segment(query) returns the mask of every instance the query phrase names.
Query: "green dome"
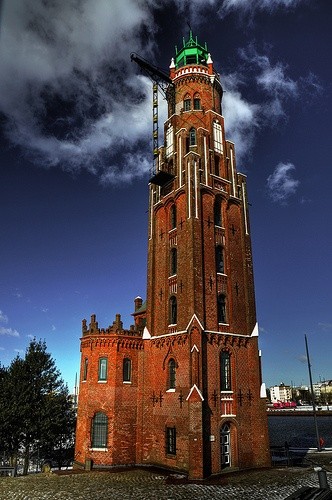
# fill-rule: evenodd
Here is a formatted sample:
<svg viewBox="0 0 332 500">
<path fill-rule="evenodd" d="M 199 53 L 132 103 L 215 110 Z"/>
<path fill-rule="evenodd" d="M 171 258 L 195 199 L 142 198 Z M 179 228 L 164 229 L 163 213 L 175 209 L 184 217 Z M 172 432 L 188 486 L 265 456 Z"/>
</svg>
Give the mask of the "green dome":
<svg viewBox="0 0 332 500">
<path fill-rule="evenodd" d="M 175 61 L 175 65 L 176 69 L 186 65 L 196 64 L 207 65 L 208 53 L 207 45 L 206 42 L 204 47 L 198 43 L 197 38 L 194 40 L 191 29 L 189 35 L 189 39 L 186 43 L 183 38 L 183 47 L 179 50 L 175 47 L 176 52 Z"/>
</svg>

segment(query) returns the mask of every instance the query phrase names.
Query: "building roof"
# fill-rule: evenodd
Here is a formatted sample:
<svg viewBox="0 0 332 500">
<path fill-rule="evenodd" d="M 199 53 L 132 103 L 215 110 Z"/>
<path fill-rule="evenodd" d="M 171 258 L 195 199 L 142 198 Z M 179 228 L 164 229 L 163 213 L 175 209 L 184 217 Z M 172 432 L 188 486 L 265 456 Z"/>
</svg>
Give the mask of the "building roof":
<svg viewBox="0 0 332 500">
<path fill-rule="evenodd" d="M 176 69 L 182 66 L 189 64 L 195 64 L 206 65 L 209 55 L 207 47 L 207 43 L 203 46 L 198 43 L 197 36 L 193 38 L 192 32 L 190 29 L 189 38 L 187 42 L 183 37 L 183 46 L 179 51 L 176 45 L 175 50 L 176 50 L 175 65 Z"/>
<path fill-rule="evenodd" d="M 138 314 L 146 312 L 146 301 L 144 301 L 140 307 L 136 310 L 134 311 L 136 312 L 132 313 L 133 316 Z"/>
</svg>

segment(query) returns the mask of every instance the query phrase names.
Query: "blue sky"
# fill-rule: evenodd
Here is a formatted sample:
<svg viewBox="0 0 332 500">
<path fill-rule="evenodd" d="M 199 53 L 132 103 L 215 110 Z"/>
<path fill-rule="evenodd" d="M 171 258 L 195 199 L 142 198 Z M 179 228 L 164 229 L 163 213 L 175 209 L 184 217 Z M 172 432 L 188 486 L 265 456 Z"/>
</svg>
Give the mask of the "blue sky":
<svg viewBox="0 0 332 500">
<path fill-rule="evenodd" d="M 247 174 L 249 194 L 257 308 L 264 379 L 268 386 L 280 383 L 308 384 L 304 334 L 308 337 L 314 380 L 331 379 L 332 325 L 330 187 L 332 183 L 331 154 L 331 46 L 332 4 L 323 0 L 173 0 L 112 0 L 51 2 L 39 0 L 4 0 L 0 5 L 0 230 L 0 363 L 7 366 L 16 354 L 24 353 L 31 337 L 43 338 L 71 390 L 79 369 L 81 320 L 95 313 L 101 327 L 107 327 L 120 312 L 126 328 L 132 323 L 133 301 L 137 295 L 146 297 L 146 273 L 148 180 L 152 159 L 151 83 L 130 60 L 130 52 L 136 52 L 167 72 L 174 49 L 188 33 L 188 23 L 201 43 L 206 41 L 225 91 L 223 108 L 227 138 L 236 144 L 238 170 Z M 161 97 L 161 115 L 165 117 L 165 107 Z"/>
</svg>

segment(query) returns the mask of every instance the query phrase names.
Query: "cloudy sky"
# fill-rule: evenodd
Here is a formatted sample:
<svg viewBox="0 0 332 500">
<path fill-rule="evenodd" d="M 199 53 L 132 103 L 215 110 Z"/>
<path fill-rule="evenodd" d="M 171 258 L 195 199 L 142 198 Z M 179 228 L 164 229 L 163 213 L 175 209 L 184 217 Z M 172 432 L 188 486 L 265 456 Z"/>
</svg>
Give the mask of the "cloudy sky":
<svg viewBox="0 0 332 500">
<path fill-rule="evenodd" d="M 223 107 L 227 137 L 235 142 L 239 169 L 248 175 L 257 305 L 265 383 L 308 383 L 303 334 L 307 333 L 315 380 L 332 378 L 331 358 L 332 346 L 331 254 L 332 236 L 330 217 L 331 152 L 331 66 L 330 62 L 332 6 L 328 0 L 148 0 L 3 0 L 0 4 L 0 209 L 1 233 L 0 256 L 0 363 L 7 366 L 17 353 L 23 353 L 31 337 L 44 338 L 66 382 L 72 389 L 79 366 L 79 341 L 82 319 L 96 313 L 100 326 L 107 327 L 120 312 L 126 328 L 132 323 L 133 298 L 146 295 L 147 184 L 152 163 L 152 124 L 151 83 L 129 58 L 134 51 L 167 72 L 171 57 L 191 26 L 199 41 L 207 44 L 225 91 Z M 165 104 L 160 97 L 161 117 L 165 116 Z"/>
</svg>

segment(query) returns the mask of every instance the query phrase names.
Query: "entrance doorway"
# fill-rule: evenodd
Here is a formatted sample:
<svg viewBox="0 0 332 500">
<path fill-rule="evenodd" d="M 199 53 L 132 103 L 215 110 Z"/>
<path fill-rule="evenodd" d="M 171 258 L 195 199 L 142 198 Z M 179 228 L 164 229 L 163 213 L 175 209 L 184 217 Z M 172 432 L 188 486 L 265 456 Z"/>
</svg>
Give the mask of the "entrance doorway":
<svg viewBox="0 0 332 500">
<path fill-rule="evenodd" d="M 222 427 L 220 431 L 220 441 L 221 463 L 221 468 L 223 468 L 230 467 L 231 463 L 231 456 L 230 429 L 230 425 L 226 422 Z"/>
</svg>

